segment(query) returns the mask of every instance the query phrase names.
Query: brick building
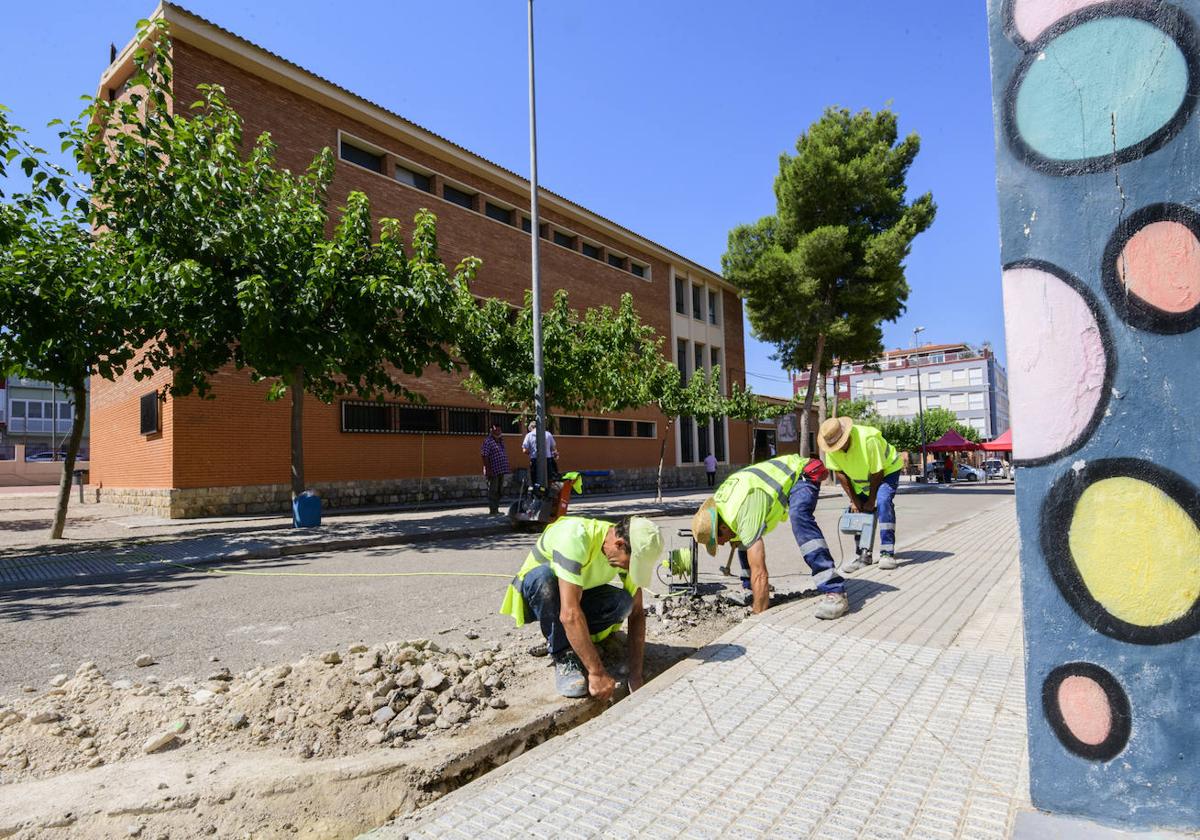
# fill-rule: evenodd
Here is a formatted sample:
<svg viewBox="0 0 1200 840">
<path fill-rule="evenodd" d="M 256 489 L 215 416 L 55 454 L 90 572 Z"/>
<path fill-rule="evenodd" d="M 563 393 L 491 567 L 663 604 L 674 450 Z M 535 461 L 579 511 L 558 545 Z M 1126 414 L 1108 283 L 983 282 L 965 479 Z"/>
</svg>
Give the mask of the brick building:
<svg viewBox="0 0 1200 840">
<path fill-rule="evenodd" d="M 220 83 L 244 120 L 247 139 L 270 131 L 282 166 L 303 170 L 323 147 L 334 149 L 338 159 L 330 200 L 339 207 L 352 189 L 368 194 L 375 214 L 409 222 L 421 207 L 436 213 L 441 256 L 449 266 L 469 255 L 484 261 L 473 291 L 520 303 L 530 278 L 529 185 L 525 179 L 179 7 L 164 2 L 153 15 L 169 21 L 173 42 L 175 101 L 195 102 L 200 83 Z M 170 399 L 160 405 L 149 395 L 167 380 L 92 382 L 92 479 L 103 499 L 177 517 L 282 508 L 288 498 L 289 414 L 286 402 L 266 403 L 266 387 L 229 368 L 213 378 L 215 400 Z M 640 316 L 663 336 L 686 374 L 720 364 L 725 388 L 744 377 L 742 307 L 733 287 L 717 274 L 544 188 L 539 194 L 542 222 L 541 272 L 545 304 L 558 287 L 569 290 L 573 308 L 615 304 L 622 293 L 631 292 Z M 478 449 L 489 420 L 489 409 L 463 390 L 457 377 L 433 369 L 407 385 L 427 398 L 428 405 L 340 400 L 328 407 L 308 398 L 304 419 L 306 478 L 333 505 L 482 495 Z M 652 481 L 666 429 L 663 417 L 650 409 L 606 417 L 554 417 L 563 469 L 611 468 L 617 486 L 647 486 Z M 748 458 L 743 425 L 722 421 L 711 428 L 684 420 L 667 439 L 667 483 L 691 483 L 710 449 L 726 464 Z M 116 95 L 132 70 L 132 42 L 101 75 L 99 97 Z M 505 416 L 508 454 L 515 468 L 524 462 L 512 416 Z"/>
</svg>

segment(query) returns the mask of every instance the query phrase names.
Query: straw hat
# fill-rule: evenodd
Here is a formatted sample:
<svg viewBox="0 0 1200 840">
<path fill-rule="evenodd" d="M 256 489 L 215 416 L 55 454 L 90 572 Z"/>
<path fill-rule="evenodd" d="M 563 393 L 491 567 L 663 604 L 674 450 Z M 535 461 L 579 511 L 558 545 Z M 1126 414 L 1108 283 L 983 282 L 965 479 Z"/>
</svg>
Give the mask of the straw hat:
<svg viewBox="0 0 1200 840">
<path fill-rule="evenodd" d="M 698 510 L 692 520 L 692 534 L 697 543 L 705 548 L 711 556 L 715 556 L 717 549 L 717 528 L 718 516 L 714 497 L 709 497 Z"/>
<path fill-rule="evenodd" d="M 829 418 L 820 425 L 817 436 L 818 447 L 823 452 L 840 450 L 848 440 L 853 421 L 850 417 L 839 417 Z"/>
</svg>

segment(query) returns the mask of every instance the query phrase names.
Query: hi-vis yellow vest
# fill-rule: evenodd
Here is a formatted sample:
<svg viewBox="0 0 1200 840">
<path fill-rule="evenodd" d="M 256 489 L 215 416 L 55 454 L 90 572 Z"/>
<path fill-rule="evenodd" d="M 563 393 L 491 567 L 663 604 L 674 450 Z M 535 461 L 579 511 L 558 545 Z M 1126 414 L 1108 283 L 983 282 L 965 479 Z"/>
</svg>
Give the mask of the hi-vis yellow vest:
<svg viewBox="0 0 1200 840">
<path fill-rule="evenodd" d="M 755 490 L 764 490 L 773 498 L 764 526 L 763 533 L 768 532 L 781 522 L 788 518 L 789 494 L 796 481 L 802 480 L 802 470 L 808 459 L 796 454 L 779 457 L 744 468 L 727 478 L 716 491 L 714 498 L 718 514 L 724 522 L 732 528 L 742 504 L 749 493 Z M 737 534 L 739 541 L 746 535 Z"/>
<path fill-rule="evenodd" d="M 507 588 L 500 613 L 512 616 L 519 627 L 533 618 L 526 616 L 524 599 L 520 590 L 525 575 L 539 566 L 549 564 L 557 578 L 578 585 L 584 590 L 607 584 L 618 576 L 622 585 L 630 595 L 635 595 L 638 588 L 625 572 L 611 565 L 602 550 L 604 540 L 614 523 L 602 520 L 570 516 L 560 518 L 546 528 L 527 557 L 521 568 Z M 591 636 L 594 641 L 600 641 L 622 625 L 617 624 Z"/>
</svg>

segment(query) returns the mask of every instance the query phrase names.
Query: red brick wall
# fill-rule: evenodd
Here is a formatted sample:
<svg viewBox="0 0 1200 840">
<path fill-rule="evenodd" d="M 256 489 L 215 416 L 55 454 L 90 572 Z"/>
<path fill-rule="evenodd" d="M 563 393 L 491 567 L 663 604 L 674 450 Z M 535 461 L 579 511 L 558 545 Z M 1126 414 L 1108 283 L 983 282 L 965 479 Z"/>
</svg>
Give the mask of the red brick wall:
<svg viewBox="0 0 1200 840">
<path fill-rule="evenodd" d="M 115 487 L 192 487 L 287 483 L 289 474 L 289 401 L 265 402 L 266 386 L 230 368 L 213 378 L 213 400 L 170 399 L 164 408 L 164 433 L 150 441 L 137 434 L 137 398 L 152 386 L 145 382 L 93 383 L 93 476 Z M 200 98 L 197 84 L 220 83 L 245 122 L 245 136 L 251 141 L 264 131 L 272 134 L 280 165 L 300 171 L 326 146 L 336 151 L 339 129 L 517 208 L 525 203 L 520 195 L 335 112 L 180 41 L 174 45 L 176 102 L 190 103 Z M 331 190 L 331 203 L 342 207 L 350 190 L 361 190 L 370 197 L 374 215 L 399 218 L 409 231 L 416 211 L 425 207 L 437 214 L 440 256 L 450 267 L 469 255 L 484 260 L 473 290 L 478 294 L 520 301 L 530 281 L 530 239 L 524 232 L 381 175 L 338 160 Z M 307 398 L 304 423 L 306 479 L 310 482 L 472 474 L 480 470 L 478 437 L 341 433 L 338 407 Z M 541 265 L 544 303 L 548 304 L 556 288 L 567 288 L 574 308 L 617 304 L 622 293 L 631 292 L 641 318 L 664 336 L 669 335 L 669 264 L 551 209 L 543 217 L 650 266 L 651 282 L 541 239 Z M 657 465 L 661 439 L 561 438 L 561 468 L 615 468 Z M 405 384 L 437 405 L 480 406 L 458 386 L 458 376 L 432 369 Z M 736 297 L 726 292 L 726 360 L 739 380 L 742 366 L 741 306 Z M 660 436 L 666 428 L 662 416 L 651 410 L 622 413 L 621 417 L 656 420 Z M 518 437 L 506 438 L 513 467 L 523 464 Z M 731 454 L 736 459 L 745 448 L 744 435 L 730 431 Z M 669 458 L 675 442 L 667 440 Z"/>
</svg>

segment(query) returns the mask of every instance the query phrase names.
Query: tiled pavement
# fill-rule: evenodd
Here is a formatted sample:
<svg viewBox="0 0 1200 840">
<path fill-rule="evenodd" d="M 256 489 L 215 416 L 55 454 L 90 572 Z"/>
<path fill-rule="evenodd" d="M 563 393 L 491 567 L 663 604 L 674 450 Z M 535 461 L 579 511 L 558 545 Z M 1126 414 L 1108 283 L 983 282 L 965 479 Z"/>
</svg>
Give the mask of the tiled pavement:
<svg viewBox="0 0 1200 840">
<path fill-rule="evenodd" d="M 1016 523 L 1011 503 L 911 545 L 900 568 L 890 573 L 873 568 L 849 583 L 853 613 L 828 625 L 814 619 L 812 601 L 789 604 L 749 620 L 602 716 L 444 798 L 414 820 L 378 829 L 369 838 L 750 838 L 917 838 L 921 840 L 1007 838 L 1017 808 L 1028 808 Z"/>
</svg>

